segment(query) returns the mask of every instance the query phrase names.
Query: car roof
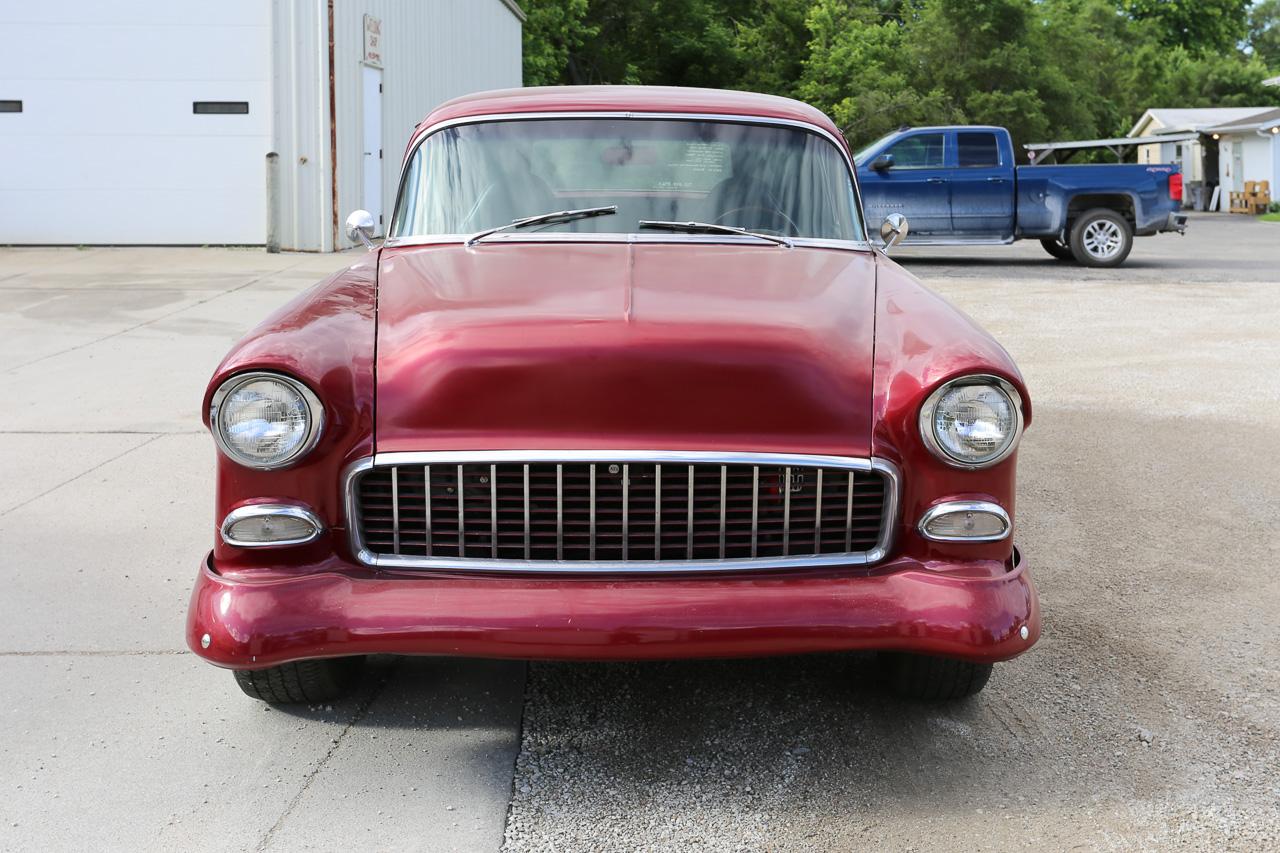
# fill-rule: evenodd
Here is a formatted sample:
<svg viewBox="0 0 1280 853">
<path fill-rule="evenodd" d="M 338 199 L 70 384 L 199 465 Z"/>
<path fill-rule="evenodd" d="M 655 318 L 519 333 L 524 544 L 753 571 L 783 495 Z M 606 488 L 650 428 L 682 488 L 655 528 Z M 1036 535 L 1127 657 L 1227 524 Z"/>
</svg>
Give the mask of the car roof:
<svg viewBox="0 0 1280 853">
<path fill-rule="evenodd" d="M 443 122 L 485 115 L 546 112 L 602 112 L 681 113 L 719 115 L 736 115 L 797 121 L 815 126 L 843 141 L 842 133 L 827 116 L 812 106 L 789 98 L 742 91 L 677 87 L 641 86 L 565 86 L 561 87 L 535 87 L 479 92 L 450 100 L 435 109 L 418 125 L 410 142 L 410 149 L 418 138 Z"/>
</svg>

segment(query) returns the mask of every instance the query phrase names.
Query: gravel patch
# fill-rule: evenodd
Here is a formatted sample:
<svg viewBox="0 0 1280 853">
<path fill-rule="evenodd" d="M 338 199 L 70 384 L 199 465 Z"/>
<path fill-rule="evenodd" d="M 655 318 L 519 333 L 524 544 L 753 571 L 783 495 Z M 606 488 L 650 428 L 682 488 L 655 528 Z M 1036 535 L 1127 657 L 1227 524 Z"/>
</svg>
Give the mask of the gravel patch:
<svg viewBox="0 0 1280 853">
<path fill-rule="evenodd" d="M 1032 653 L 998 667 L 987 691 L 960 704 L 926 705 L 898 702 L 876 686 L 874 660 L 863 656 L 628 664 L 537 664 L 530 666 L 523 729 L 504 851 L 761 850 L 1280 850 L 1280 572 L 1275 520 L 1280 514 L 1280 405 L 1280 230 L 1234 217 L 1196 217 L 1190 237 L 1141 240 L 1129 265 L 1117 271 L 1091 271 L 1045 261 L 1037 245 L 968 251 L 955 258 L 906 258 L 906 266 L 993 331 L 1020 362 L 1032 390 L 1036 419 L 1021 448 L 1018 535 L 1042 597 L 1044 636 Z"/>
</svg>

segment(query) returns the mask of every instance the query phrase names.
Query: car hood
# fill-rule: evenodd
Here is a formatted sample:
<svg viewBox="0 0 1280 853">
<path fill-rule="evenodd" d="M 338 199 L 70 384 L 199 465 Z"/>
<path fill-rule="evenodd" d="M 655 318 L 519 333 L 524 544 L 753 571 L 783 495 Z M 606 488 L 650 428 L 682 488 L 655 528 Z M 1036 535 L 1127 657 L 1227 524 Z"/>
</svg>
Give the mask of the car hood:
<svg viewBox="0 0 1280 853">
<path fill-rule="evenodd" d="M 382 249 L 378 283 L 376 441 L 377 451 L 496 449 L 668 449 L 870 454 L 876 263 L 870 253 L 828 249 L 698 243 L 502 243 Z"/>
</svg>

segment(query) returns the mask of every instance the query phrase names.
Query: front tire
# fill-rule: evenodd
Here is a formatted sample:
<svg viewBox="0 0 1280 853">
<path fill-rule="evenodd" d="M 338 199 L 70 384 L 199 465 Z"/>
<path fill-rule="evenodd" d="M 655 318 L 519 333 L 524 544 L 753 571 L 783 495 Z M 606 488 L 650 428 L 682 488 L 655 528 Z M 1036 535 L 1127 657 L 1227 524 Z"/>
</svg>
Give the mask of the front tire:
<svg viewBox="0 0 1280 853">
<path fill-rule="evenodd" d="M 901 653 L 890 653 L 882 656 L 887 682 L 892 692 L 904 698 L 929 701 L 944 701 L 960 699 L 980 692 L 988 682 L 994 666 L 989 663 L 973 663 L 954 659 Z"/>
<path fill-rule="evenodd" d="M 358 679 L 364 663 L 364 657 L 307 660 L 288 663 L 260 670 L 233 670 L 236 683 L 247 696 L 272 704 L 316 703 L 337 698 L 347 692 Z"/>
<path fill-rule="evenodd" d="M 1057 260 L 1066 261 L 1074 260 L 1074 256 L 1070 247 L 1055 238 L 1042 238 L 1040 242 L 1045 251 Z"/>
<path fill-rule="evenodd" d="M 1072 254 L 1079 263 L 1088 267 L 1103 268 L 1115 267 L 1124 262 L 1131 250 L 1133 241 L 1133 228 L 1123 215 L 1110 209 L 1099 208 L 1090 210 L 1078 218 L 1071 230 L 1070 243 Z"/>
</svg>

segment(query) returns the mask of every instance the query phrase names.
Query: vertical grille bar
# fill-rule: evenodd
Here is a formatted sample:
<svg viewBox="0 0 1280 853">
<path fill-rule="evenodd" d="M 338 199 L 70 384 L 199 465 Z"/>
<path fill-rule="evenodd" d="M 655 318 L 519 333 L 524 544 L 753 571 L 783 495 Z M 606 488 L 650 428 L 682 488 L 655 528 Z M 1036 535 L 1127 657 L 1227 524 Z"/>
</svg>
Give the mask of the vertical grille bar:
<svg viewBox="0 0 1280 853">
<path fill-rule="evenodd" d="M 726 551 L 726 515 L 727 493 L 727 465 L 720 465 L 720 505 L 719 528 L 719 558 L 724 560 Z"/>
<path fill-rule="evenodd" d="M 400 528 L 399 507 L 398 484 L 398 467 L 391 467 L 391 492 L 393 535 L 393 554 L 400 554 Z"/>
<path fill-rule="evenodd" d="M 463 465 L 459 464 L 456 467 L 456 482 L 459 556 L 466 556 L 465 547 L 465 520 L 464 497 L 464 478 Z"/>
<path fill-rule="evenodd" d="M 629 464 L 623 464 L 622 469 L 622 550 L 622 559 L 627 561 L 629 548 Z"/>
<path fill-rule="evenodd" d="M 662 464 L 655 464 L 655 531 L 654 535 L 655 553 L 655 560 L 661 560 L 661 538 L 662 506 L 661 502 L 662 498 Z"/>
<path fill-rule="evenodd" d="M 431 479 L 431 465 L 424 465 L 424 472 L 425 500 L 425 528 L 426 556 L 432 556 L 432 502 Z"/>
<path fill-rule="evenodd" d="M 491 556 L 496 559 L 498 555 L 498 532 L 497 499 L 496 487 L 497 483 L 496 464 L 490 464 L 490 522 L 491 544 Z"/>
<path fill-rule="evenodd" d="M 595 560 L 596 556 L 596 464 L 591 462 L 589 470 L 589 560 Z"/>
<path fill-rule="evenodd" d="M 693 525 L 694 513 L 694 465 L 687 465 L 687 518 L 686 522 L 687 526 L 686 530 L 687 534 L 686 543 L 686 559 L 692 559 L 693 555 L 693 535 L 694 529 Z"/>
<path fill-rule="evenodd" d="M 847 472 L 848 481 L 846 505 L 845 536 L 845 542 L 844 547 L 846 552 L 850 552 L 852 541 L 852 525 L 854 490 L 854 472 L 851 470 Z"/>
<path fill-rule="evenodd" d="M 817 476 L 815 506 L 814 551 L 815 555 L 821 553 L 822 547 L 822 510 L 823 488 L 823 469 L 818 467 Z"/>
<path fill-rule="evenodd" d="M 784 506 L 783 533 L 783 556 L 789 556 L 791 494 L 791 467 L 785 467 L 783 478 Z"/>
<path fill-rule="evenodd" d="M 556 560 L 563 560 L 563 463 L 556 464 Z"/>
<path fill-rule="evenodd" d="M 759 466 L 753 466 L 752 485 L 752 506 L 751 529 L 751 557 L 754 558 L 758 556 L 758 517 L 759 495 Z"/>
<path fill-rule="evenodd" d="M 523 545 L 524 559 L 528 561 L 531 557 L 531 535 L 530 512 L 530 465 L 526 462 L 523 466 Z"/>
</svg>

